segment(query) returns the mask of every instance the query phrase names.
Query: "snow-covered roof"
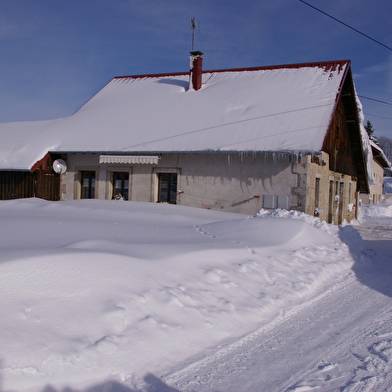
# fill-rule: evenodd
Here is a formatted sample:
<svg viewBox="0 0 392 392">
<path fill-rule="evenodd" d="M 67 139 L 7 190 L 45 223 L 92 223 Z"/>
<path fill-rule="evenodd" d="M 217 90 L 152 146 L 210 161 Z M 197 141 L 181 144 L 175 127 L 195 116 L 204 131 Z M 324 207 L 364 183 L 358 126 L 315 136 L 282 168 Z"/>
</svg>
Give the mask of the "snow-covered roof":
<svg viewBox="0 0 392 392">
<path fill-rule="evenodd" d="M 382 148 L 377 144 L 376 144 L 374 140 L 370 139 L 370 144 L 372 149 L 373 155 L 373 157 L 382 167 L 387 169 L 391 167 L 391 163 L 387 157 L 386 156 Z"/>
<path fill-rule="evenodd" d="M 56 120 L 0 124 L 2 139 L 0 147 L 0 169 L 29 169 L 48 152 L 63 152 L 140 153 L 210 151 L 320 151 L 330 123 L 341 88 L 350 65 L 349 61 L 329 62 L 231 70 L 203 71 L 203 87 L 198 91 L 189 88 L 189 73 L 122 77 L 114 78 L 73 115 Z"/>
</svg>

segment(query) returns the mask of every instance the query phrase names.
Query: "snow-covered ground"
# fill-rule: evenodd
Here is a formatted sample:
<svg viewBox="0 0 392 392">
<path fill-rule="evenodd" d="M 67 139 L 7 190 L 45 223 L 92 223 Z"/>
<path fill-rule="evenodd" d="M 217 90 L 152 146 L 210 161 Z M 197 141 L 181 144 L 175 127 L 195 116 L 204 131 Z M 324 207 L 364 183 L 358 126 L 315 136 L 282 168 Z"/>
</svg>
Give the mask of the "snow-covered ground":
<svg viewBox="0 0 392 392">
<path fill-rule="evenodd" d="M 205 391 L 384 391 L 392 389 L 391 363 L 392 357 L 392 205 L 362 206 L 360 221 L 339 229 L 306 215 L 287 211 L 261 212 L 254 217 L 162 204 L 90 200 L 51 202 L 35 199 L 0 201 L 0 329 L 0 391 L 60 392 Z"/>
</svg>

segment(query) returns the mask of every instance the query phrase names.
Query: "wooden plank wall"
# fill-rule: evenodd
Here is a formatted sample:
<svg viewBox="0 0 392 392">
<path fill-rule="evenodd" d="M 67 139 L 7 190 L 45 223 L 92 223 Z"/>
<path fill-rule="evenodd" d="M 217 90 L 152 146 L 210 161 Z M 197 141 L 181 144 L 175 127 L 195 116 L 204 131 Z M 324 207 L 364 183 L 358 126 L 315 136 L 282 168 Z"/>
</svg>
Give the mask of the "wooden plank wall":
<svg viewBox="0 0 392 392">
<path fill-rule="evenodd" d="M 52 171 L 37 171 L 34 173 L 36 177 L 36 181 L 35 196 L 43 199 L 52 201 L 56 201 L 60 200 L 60 176 L 56 174 Z"/>
<path fill-rule="evenodd" d="M 52 201 L 60 200 L 60 176 L 50 171 L 36 171 L 36 173 L 12 171 L 0 171 L 0 200 L 9 200 L 14 199 L 36 197 Z"/>
<path fill-rule="evenodd" d="M 324 145 L 323 150 L 330 155 L 330 170 L 354 176 L 358 175 L 357 174 L 354 155 L 352 148 L 349 131 L 347 125 L 345 110 L 342 100 L 339 101 L 339 102 L 326 139 Z"/>
<path fill-rule="evenodd" d="M 0 200 L 6 200 L 22 198 L 30 197 L 34 197 L 34 175 L 29 172 L 6 171 L 2 171 L 0 174 Z"/>
</svg>

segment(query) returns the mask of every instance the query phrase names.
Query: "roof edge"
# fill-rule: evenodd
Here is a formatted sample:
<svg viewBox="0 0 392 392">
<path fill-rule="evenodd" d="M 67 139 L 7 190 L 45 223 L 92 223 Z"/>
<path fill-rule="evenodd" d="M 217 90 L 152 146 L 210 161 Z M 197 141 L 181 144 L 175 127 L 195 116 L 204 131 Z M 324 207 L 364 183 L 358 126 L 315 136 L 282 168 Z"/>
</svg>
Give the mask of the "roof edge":
<svg viewBox="0 0 392 392">
<path fill-rule="evenodd" d="M 289 68 L 294 69 L 316 67 L 322 68 L 326 68 L 327 70 L 336 68 L 338 66 L 342 67 L 345 65 L 351 65 L 351 60 L 336 60 L 334 61 L 324 61 L 316 62 L 298 63 L 278 65 L 262 66 L 253 67 L 231 68 L 226 69 L 206 70 L 201 71 L 203 74 L 212 73 L 235 72 L 260 71 L 266 70 L 285 69 Z M 179 76 L 189 75 L 189 71 L 185 72 L 164 73 L 152 74 L 142 74 L 138 75 L 118 76 L 113 77 L 112 80 L 119 79 L 133 79 L 154 78 L 158 77 Z"/>
<path fill-rule="evenodd" d="M 50 150 L 47 154 L 90 154 L 113 155 L 138 155 L 142 156 L 153 155 L 178 154 L 275 154 L 304 155 L 319 155 L 323 152 L 320 150 L 311 150 L 307 149 L 303 150 L 300 149 L 296 150 L 291 150 L 287 149 L 283 150 L 218 150 L 207 149 L 203 150 L 189 150 L 183 151 L 179 150 L 167 151 L 162 150 L 146 151 L 140 151 L 136 150 L 132 151 L 116 151 L 80 150 L 76 151 L 56 150 Z M 36 162 L 38 163 L 42 161 Z"/>
</svg>

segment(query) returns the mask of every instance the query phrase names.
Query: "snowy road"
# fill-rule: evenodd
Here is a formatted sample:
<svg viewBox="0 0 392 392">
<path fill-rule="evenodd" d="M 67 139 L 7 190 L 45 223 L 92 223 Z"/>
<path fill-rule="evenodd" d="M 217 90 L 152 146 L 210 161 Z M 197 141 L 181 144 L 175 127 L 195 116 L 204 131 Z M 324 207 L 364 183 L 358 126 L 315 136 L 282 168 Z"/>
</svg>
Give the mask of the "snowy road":
<svg viewBox="0 0 392 392">
<path fill-rule="evenodd" d="M 379 217 L 375 219 L 369 219 L 357 228 L 365 242 L 366 250 L 358 257 L 351 271 L 314 300 L 282 316 L 273 324 L 224 347 L 218 348 L 211 355 L 184 367 L 167 375 L 164 380 L 167 385 L 179 391 L 242 391 L 275 392 L 292 391 L 299 392 L 316 390 L 321 392 L 334 391 L 388 391 L 392 390 L 392 251 L 392 219 Z"/>
</svg>

